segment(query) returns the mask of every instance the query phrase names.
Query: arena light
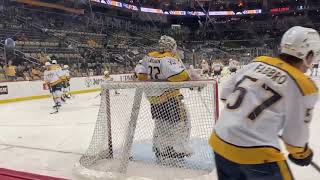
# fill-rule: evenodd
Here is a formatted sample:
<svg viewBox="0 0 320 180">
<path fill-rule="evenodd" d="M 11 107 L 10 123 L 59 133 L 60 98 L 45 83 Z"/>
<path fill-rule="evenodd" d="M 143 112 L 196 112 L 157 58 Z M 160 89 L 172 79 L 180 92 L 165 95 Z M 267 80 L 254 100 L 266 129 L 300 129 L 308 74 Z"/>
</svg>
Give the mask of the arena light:
<svg viewBox="0 0 320 180">
<path fill-rule="evenodd" d="M 261 14 L 262 13 L 262 9 L 256 9 L 254 10 L 245 10 L 241 13 L 246 14 Z"/>
<path fill-rule="evenodd" d="M 188 16 L 186 15 L 193 16 L 205 16 L 206 14 L 205 12 L 199 11 L 176 11 L 172 10 L 164 12 L 162 9 L 149 8 L 145 7 L 141 7 L 140 10 L 142 12 L 152 13 L 161 14 L 171 15 L 180 16 Z M 247 14 L 258 14 L 262 13 L 262 10 L 260 9 L 255 9 L 253 10 L 243 10 L 242 12 L 238 12 L 237 14 L 233 11 L 210 11 L 207 13 L 211 16 L 229 16 Z M 139 8 L 137 6 L 129 4 L 111 0 L 104 0 L 104 2 L 99 0 L 90 0 L 93 2 L 106 4 L 112 6 L 120 7 L 136 11 L 139 11 Z"/>
<path fill-rule="evenodd" d="M 187 11 L 187 13 L 186 11 L 187 15 L 196 16 L 205 16 L 206 14 L 204 12 L 200 11 Z"/>
<path fill-rule="evenodd" d="M 185 11 L 169 11 L 170 15 L 175 15 L 180 16 L 187 15 L 187 12 Z"/>
<path fill-rule="evenodd" d="M 113 6 L 119 7 L 123 7 L 121 2 L 109 0 L 105 0 L 106 4 Z"/>
<path fill-rule="evenodd" d="M 286 12 L 290 10 L 290 8 L 288 7 L 284 7 L 282 8 L 276 8 L 270 9 L 270 12 L 275 13 Z"/>
<path fill-rule="evenodd" d="M 257 9 L 253 10 L 244 10 L 241 12 L 237 12 L 237 14 L 233 11 L 209 11 L 209 15 L 212 16 L 228 16 L 235 15 L 250 14 L 261 14 L 262 12 L 262 10 L 260 9 Z"/>
<path fill-rule="evenodd" d="M 164 14 L 163 10 L 159 9 L 149 8 L 142 7 L 140 8 L 141 12 L 146 12 L 160 14 Z"/>
<path fill-rule="evenodd" d="M 123 3 L 122 4 L 123 8 L 130 9 L 131 10 L 138 11 L 139 10 L 137 6 L 129 4 Z"/>
<path fill-rule="evenodd" d="M 212 16 L 225 16 L 234 15 L 236 14 L 232 11 L 209 11 L 209 15 Z"/>
</svg>

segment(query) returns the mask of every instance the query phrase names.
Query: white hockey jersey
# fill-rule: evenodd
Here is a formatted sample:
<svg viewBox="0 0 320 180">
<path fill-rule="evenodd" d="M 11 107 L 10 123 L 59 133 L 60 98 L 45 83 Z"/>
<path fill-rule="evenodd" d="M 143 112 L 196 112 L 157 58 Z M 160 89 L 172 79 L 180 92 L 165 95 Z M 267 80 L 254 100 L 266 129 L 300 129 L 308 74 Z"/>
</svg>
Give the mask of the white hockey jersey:
<svg viewBox="0 0 320 180">
<path fill-rule="evenodd" d="M 208 71 L 209 70 L 209 66 L 207 62 L 205 61 L 201 63 L 201 67 L 203 71 Z"/>
<path fill-rule="evenodd" d="M 312 111 L 318 98 L 318 89 L 311 79 L 292 66 L 277 58 L 265 57 L 259 57 L 251 63 L 245 66 L 237 74 L 227 81 L 223 87 L 221 94 L 221 99 L 226 101 L 226 106 L 222 111 L 213 133 L 210 139 L 210 144 L 215 152 L 232 161 L 243 164 L 256 164 L 279 161 L 285 159 L 280 150 L 279 135 L 281 135 L 283 140 L 286 144 L 287 149 L 290 153 L 301 152 L 307 144 L 309 139 L 309 127 L 312 116 Z"/>
<path fill-rule="evenodd" d="M 44 81 L 51 86 L 57 85 L 58 84 L 62 82 L 63 72 L 59 69 L 52 69 L 44 71 Z"/>
<path fill-rule="evenodd" d="M 239 62 L 235 60 L 231 60 L 229 63 L 229 68 L 232 69 L 237 69 L 238 65 L 239 67 Z"/>
<path fill-rule="evenodd" d="M 167 52 L 165 53 L 153 52 L 151 53 L 150 53 L 142 60 L 141 64 L 142 65 L 138 64 L 135 69 L 137 74 L 144 74 L 148 75 L 148 79 L 157 81 L 158 80 L 178 81 L 182 81 L 186 79 L 176 79 L 180 74 L 185 73 L 186 73 L 185 68 L 185 67 L 181 61 L 181 60 L 176 57 L 171 53 Z"/>
<path fill-rule="evenodd" d="M 63 71 L 63 75 L 65 76 L 67 80 L 70 80 L 70 71 L 67 69 L 63 69 L 65 70 L 61 70 Z"/>
<path fill-rule="evenodd" d="M 172 53 L 170 52 L 161 53 L 159 52 L 151 52 L 142 60 L 141 64 L 138 64 L 135 69 L 137 76 L 138 74 L 138 79 L 141 79 L 139 76 L 144 75 L 145 79 L 143 80 L 162 81 L 184 81 L 189 79 L 189 76 L 182 61 Z M 163 92 L 159 91 L 155 92 L 146 92 L 148 96 L 158 96 L 162 95 Z"/>
</svg>

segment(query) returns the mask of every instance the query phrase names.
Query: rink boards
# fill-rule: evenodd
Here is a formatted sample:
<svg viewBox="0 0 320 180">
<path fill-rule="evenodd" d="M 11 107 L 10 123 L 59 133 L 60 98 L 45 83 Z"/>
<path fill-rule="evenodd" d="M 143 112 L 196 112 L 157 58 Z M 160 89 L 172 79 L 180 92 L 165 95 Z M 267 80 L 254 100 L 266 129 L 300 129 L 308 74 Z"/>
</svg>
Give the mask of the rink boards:
<svg viewBox="0 0 320 180">
<path fill-rule="evenodd" d="M 6 82 L 0 82 L 0 104 L 21 101 L 37 99 L 46 98 L 52 97 L 49 91 L 44 85 L 44 81 L 38 80 L 40 81 L 28 81 Z M 70 80 L 71 87 L 70 88 L 72 94 L 76 94 L 92 92 L 99 91 L 101 83 L 104 81 L 103 76 L 93 76 L 89 77 L 77 77 Z M 118 75 L 110 75 L 116 81 L 133 81 L 133 74 L 120 74 Z"/>
</svg>

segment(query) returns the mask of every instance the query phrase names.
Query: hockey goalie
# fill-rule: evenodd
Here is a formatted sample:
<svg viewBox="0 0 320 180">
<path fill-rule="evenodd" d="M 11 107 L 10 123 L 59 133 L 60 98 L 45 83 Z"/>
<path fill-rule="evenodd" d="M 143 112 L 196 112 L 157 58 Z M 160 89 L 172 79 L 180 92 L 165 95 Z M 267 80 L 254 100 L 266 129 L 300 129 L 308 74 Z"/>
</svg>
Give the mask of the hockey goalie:
<svg viewBox="0 0 320 180">
<path fill-rule="evenodd" d="M 153 135 L 153 151 L 158 159 L 167 158 L 182 158 L 191 156 L 193 153 L 190 143 L 190 123 L 188 119 L 188 115 L 187 110 L 183 102 L 183 96 L 178 88 L 175 90 L 164 90 L 145 92 L 151 105 L 151 109 L 152 119 L 154 120 L 155 124 Z M 177 45 L 175 40 L 171 37 L 167 36 L 162 36 L 159 41 L 159 50 L 157 51 L 151 52 L 146 56 L 143 59 L 135 68 L 136 74 L 139 81 L 167 81 L 171 82 L 186 81 L 190 79 L 189 75 L 184 65 L 178 56 L 176 52 Z"/>
</svg>

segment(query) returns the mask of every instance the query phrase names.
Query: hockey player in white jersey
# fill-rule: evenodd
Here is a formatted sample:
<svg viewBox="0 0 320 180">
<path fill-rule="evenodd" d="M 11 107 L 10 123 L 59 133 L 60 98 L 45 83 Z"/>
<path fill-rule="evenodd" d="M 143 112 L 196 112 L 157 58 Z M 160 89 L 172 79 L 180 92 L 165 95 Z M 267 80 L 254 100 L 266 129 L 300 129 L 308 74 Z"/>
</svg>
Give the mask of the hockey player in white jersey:
<svg viewBox="0 0 320 180">
<path fill-rule="evenodd" d="M 231 59 L 230 58 L 229 65 L 229 70 L 231 74 L 236 73 L 239 65 L 239 62 L 235 60 Z"/>
<path fill-rule="evenodd" d="M 62 89 L 63 95 L 62 93 L 61 100 L 64 102 L 66 102 L 65 98 L 66 96 L 64 87 L 65 85 L 65 83 L 67 80 L 65 73 L 61 67 L 57 62 L 57 60 L 52 60 L 52 63 L 50 67 L 51 70 L 56 70 L 60 76 Z"/>
<path fill-rule="evenodd" d="M 65 98 L 69 98 L 71 97 L 70 92 L 70 76 L 69 67 L 68 65 L 64 65 L 62 69 L 62 75 L 63 73 L 62 79 L 63 91 L 63 95 Z"/>
<path fill-rule="evenodd" d="M 113 81 L 113 79 L 110 75 L 110 72 L 107 70 L 105 70 L 104 73 L 104 79 L 107 81 Z M 116 88 L 115 90 L 115 95 L 119 95 L 120 94 L 118 90 Z"/>
<path fill-rule="evenodd" d="M 222 64 L 219 62 L 216 62 L 212 63 L 212 68 L 214 75 L 214 76 L 219 82 L 220 76 L 221 78 L 221 73 L 223 68 Z"/>
<path fill-rule="evenodd" d="M 177 90 L 149 91 L 145 92 L 151 105 L 151 109 L 152 117 L 155 122 L 155 126 L 153 134 L 153 149 L 158 159 L 167 158 L 181 158 L 191 156 L 193 153 L 190 143 L 190 123 L 187 114 L 187 110 L 183 102 L 183 96 L 178 88 Z M 155 51 L 148 54 L 136 68 L 136 73 L 139 81 L 167 81 L 171 82 L 186 81 L 190 79 L 187 71 L 184 65 L 178 56 L 176 52 L 177 47 L 176 42 L 172 37 L 166 36 L 162 36 L 159 41 L 159 51 Z"/>
<path fill-rule="evenodd" d="M 62 88 L 62 75 L 63 77 L 62 71 L 58 70 L 54 68 L 52 70 L 52 66 L 50 62 L 46 62 L 45 65 L 46 69 L 44 72 L 44 80 L 45 82 L 48 86 L 53 96 L 54 102 L 55 103 L 54 108 L 60 107 L 61 106 Z"/>
<path fill-rule="evenodd" d="M 280 139 L 284 142 L 289 153 L 288 158 L 294 163 L 301 166 L 306 166 L 310 164 L 314 153 L 308 145 L 309 139 L 309 127 L 311 122 L 313 109 L 318 98 L 318 89 L 312 80 L 304 74 L 310 66 L 315 56 L 319 53 L 320 47 L 320 38 L 318 33 L 313 29 L 296 26 L 289 29 L 282 38 L 281 45 L 281 53 L 278 58 L 267 57 L 267 56 L 258 57 L 252 62 L 244 67 L 235 75 L 230 77 L 223 87 L 221 94 L 221 99 L 225 101 L 225 106 L 211 136 L 209 142 L 215 154 L 215 158 L 219 180 L 293 180 L 292 175 L 287 165 L 285 156 L 281 152 Z"/>
<path fill-rule="evenodd" d="M 207 61 L 206 60 L 202 60 L 201 64 L 202 74 L 208 77 L 210 73 L 209 70 L 210 72 L 209 68 L 209 65 Z"/>
<path fill-rule="evenodd" d="M 107 81 L 112 81 L 113 80 L 110 76 L 110 74 L 108 70 L 107 70 L 105 71 L 104 72 L 104 79 Z"/>
</svg>

